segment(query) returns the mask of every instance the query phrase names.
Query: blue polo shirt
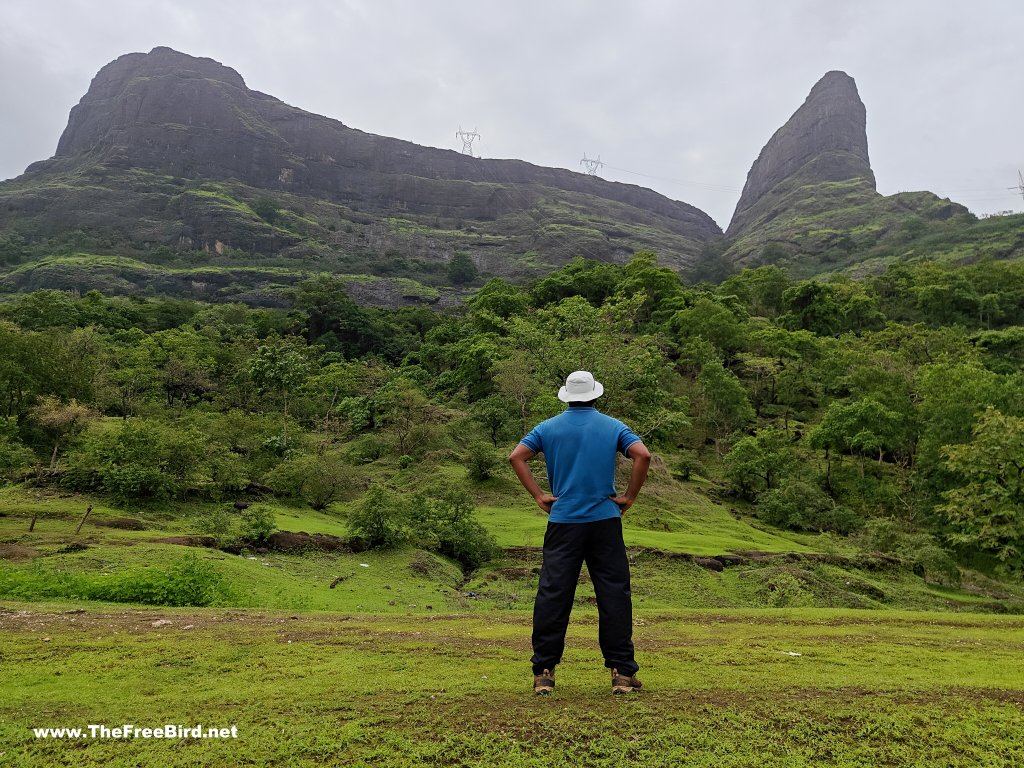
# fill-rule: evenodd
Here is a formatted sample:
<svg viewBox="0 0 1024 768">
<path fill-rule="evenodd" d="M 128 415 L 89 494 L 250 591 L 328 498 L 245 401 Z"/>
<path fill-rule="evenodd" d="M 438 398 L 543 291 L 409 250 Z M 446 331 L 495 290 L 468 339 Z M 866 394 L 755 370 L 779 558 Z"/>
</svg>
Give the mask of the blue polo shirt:
<svg viewBox="0 0 1024 768">
<path fill-rule="evenodd" d="M 520 441 L 534 452 L 544 454 L 552 495 L 557 497 L 550 512 L 549 521 L 560 523 L 577 523 L 590 522 L 621 516 L 620 508 L 610 498 L 618 495 L 614 483 L 617 451 L 626 456 L 628 448 L 641 439 L 623 422 L 597 411 L 595 407 L 568 407 L 564 412 L 539 424 Z"/>
</svg>

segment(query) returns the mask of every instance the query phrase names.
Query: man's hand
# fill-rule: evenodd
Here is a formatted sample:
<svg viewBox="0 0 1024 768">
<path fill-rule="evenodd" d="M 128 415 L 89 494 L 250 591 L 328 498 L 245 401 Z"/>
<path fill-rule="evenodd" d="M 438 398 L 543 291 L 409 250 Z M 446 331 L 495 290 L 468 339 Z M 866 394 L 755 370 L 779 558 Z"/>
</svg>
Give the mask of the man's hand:
<svg viewBox="0 0 1024 768">
<path fill-rule="evenodd" d="M 646 479 L 652 455 L 642 442 L 638 441 L 630 445 L 627 451 L 627 455 L 631 459 L 633 464 L 629 483 L 625 493 L 619 496 L 609 496 L 620 507 L 620 515 L 624 514 L 634 503 L 638 494 Z"/>
<path fill-rule="evenodd" d="M 552 505 L 558 498 L 550 495 L 545 494 L 534 498 L 538 505 L 545 513 L 550 514 Z"/>
<path fill-rule="evenodd" d="M 621 496 L 617 496 L 609 497 L 620 507 L 620 515 L 623 515 L 633 504 L 635 502 L 635 498 L 623 495 Z"/>
<path fill-rule="evenodd" d="M 520 442 L 509 456 L 509 460 L 517 476 L 524 487 L 531 495 L 537 504 L 546 514 L 550 514 L 552 505 L 558 498 L 549 494 L 545 494 L 534 479 L 527 463 L 536 453 L 524 444 Z"/>
</svg>

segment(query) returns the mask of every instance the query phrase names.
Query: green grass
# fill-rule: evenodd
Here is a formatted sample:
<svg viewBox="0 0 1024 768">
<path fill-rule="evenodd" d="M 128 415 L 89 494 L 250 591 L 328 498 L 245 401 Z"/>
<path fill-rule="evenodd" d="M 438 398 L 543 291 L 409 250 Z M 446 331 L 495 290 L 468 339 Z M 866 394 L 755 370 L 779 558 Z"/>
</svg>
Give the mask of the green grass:
<svg viewBox="0 0 1024 768">
<path fill-rule="evenodd" d="M 466 575 L 453 562 L 413 547 L 360 553 L 243 551 L 241 555 L 156 541 L 197 531 L 209 505 L 160 505 L 120 508 L 83 496 L 10 488 L 0 491 L 0 583 L 115 580 L 140 570 L 157 576 L 192 555 L 231 589 L 208 608 L 139 607 L 40 594 L 31 602 L 0 594 L 0 766 L 266 765 L 271 766 L 644 766 L 1005 766 L 1024 759 L 1024 616 L 989 614 L 995 592 L 1024 612 L 1024 585 L 988 582 L 970 571 L 961 590 L 930 585 L 902 566 L 873 567 L 849 540 L 758 528 L 756 520 L 710 500 L 698 483 L 680 484 L 654 472 L 642 500 L 624 518 L 631 560 L 635 636 L 645 689 L 636 698 L 612 698 L 597 646 L 597 611 L 587 570 L 581 576 L 556 694 L 540 700 L 530 694 L 529 635 L 545 520 L 503 473 L 475 489 L 481 519 L 507 549 L 504 558 Z M 34 738 L 31 728 L 90 725 L 154 727 L 169 723 L 237 728 L 238 740 L 46 740 Z M 358 499 L 316 511 L 300 505 L 273 504 L 279 529 L 345 536 L 346 513 Z M 711 571 L 690 556 L 739 549 L 777 554 Z M 411 469 L 382 466 L 378 478 L 408 488 L 429 480 Z M 460 466 L 430 467 L 430 479 L 460 479 Z M 102 524 L 125 517 L 141 521 L 146 530 L 132 531 Z M 89 503 L 95 509 L 79 535 L 73 532 Z"/>
<path fill-rule="evenodd" d="M 204 506 L 115 509 L 88 498 L 6 489 L 0 497 L 0 597 L 44 599 L 83 593 L 72 588 L 78 573 L 90 580 L 114 579 L 149 569 L 155 574 L 169 572 L 187 555 L 196 554 L 219 575 L 228 588 L 217 604 L 232 607 L 388 613 L 446 611 L 530 610 L 536 589 L 546 520 L 538 508 L 521 503 L 500 505 L 506 488 L 500 479 L 482 491 L 478 516 L 508 552 L 503 558 L 465 577 L 456 564 L 412 547 L 390 552 L 357 553 L 245 551 L 240 555 L 159 540 L 203 532 Z M 1024 611 L 1024 585 L 988 584 L 978 575 L 968 571 L 964 590 L 939 588 L 914 575 L 906 566 L 879 570 L 847 541 L 840 546 L 833 537 L 762 531 L 683 486 L 659 501 L 655 479 L 650 504 L 637 504 L 625 517 L 625 537 L 633 562 L 633 590 L 637 606 L 662 609 L 786 605 L 964 610 L 995 610 L 995 595 L 1002 593 L 1001 610 Z M 347 536 L 345 515 L 356 500 L 319 512 L 300 505 L 273 505 L 279 530 Z M 732 551 L 776 552 L 776 556 L 731 566 L 722 571 L 708 570 L 689 556 L 723 554 Z M 582 606 L 593 600 L 593 589 L 584 574 L 576 596 Z M 110 522 L 126 517 L 142 522 L 144 531 L 108 527 Z M 87 504 L 94 503 L 94 511 L 78 536 L 73 533 Z M 32 513 L 41 512 L 34 531 L 27 531 Z M 62 593 L 52 586 L 64 580 L 72 584 Z M 669 498 L 681 504 L 669 517 Z M 679 530 L 651 530 L 662 523 Z"/>
<path fill-rule="evenodd" d="M 283 285 L 318 275 L 323 270 L 297 267 L 237 265 L 231 264 L 173 267 L 154 264 L 127 257 L 78 253 L 70 256 L 51 256 L 27 262 L 0 273 L 0 279 L 6 275 L 28 279 L 36 271 L 59 273 L 65 278 L 78 273 L 91 274 L 110 272 L 113 279 L 130 282 L 136 279 L 156 280 L 163 276 L 221 277 L 245 284 L 257 281 L 279 279 Z M 382 283 L 391 285 L 404 296 L 416 297 L 425 301 L 436 301 L 441 294 L 437 289 L 405 277 L 380 277 L 371 275 L 331 273 L 335 278 L 351 284 L 371 284 Z"/>
<path fill-rule="evenodd" d="M 536 699 L 529 691 L 529 616 L 507 613 L 395 616 L 284 613 L 206 609 L 78 609 L 71 605 L 6 604 L 0 614 L 0 640 L 5 662 L 0 668 L 0 761 L 9 766 L 61 765 L 90 766 L 180 765 L 593 766 L 1008 766 L 1024 761 L 1024 657 L 1020 651 L 1023 622 L 1019 617 L 822 610 L 638 611 L 634 635 L 646 688 L 632 697 L 611 697 L 596 642 L 596 616 L 583 610 L 574 614 L 554 696 Z M 238 738 L 223 740 L 35 740 L 32 727 L 80 727 L 91 723 L 148 727 L 171 723 L 237 728 Z"/>
</svg>

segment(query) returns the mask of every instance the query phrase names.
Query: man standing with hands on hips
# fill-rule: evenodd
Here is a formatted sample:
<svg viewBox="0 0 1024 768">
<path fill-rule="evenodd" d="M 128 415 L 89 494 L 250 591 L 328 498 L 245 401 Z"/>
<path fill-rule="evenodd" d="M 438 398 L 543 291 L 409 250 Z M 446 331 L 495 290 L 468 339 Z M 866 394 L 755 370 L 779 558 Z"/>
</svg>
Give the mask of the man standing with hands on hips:
<svg viewBox="0 0 1024 768">
<path fill-rule="evenodd" d="M 632 639 L 632 610 L 629 565 L 622 534 L 622 516 L 634 502 L 647 476 L 651 455 L 638 436 L 622 422 L 599 412 L 593 405 L 605 390 L 589 371 L 577 371 L 570 374 L 557 396 L 570 407 L 558 415 L 539 424 L 521 440 L 508 458 L 518 478 L 549 518 L 543 544 L 543 562 L 533 616 L 533 651 L 534 693 L 545 695 L 553 692 L 555 666 L 562 660 L 567 626 L 582 565 L 585 561 L 596 593 L 599 616 L 599 641 L 606 667 L 611 670 L 613 694 L 626 694 L 640 689 Z M 615 488 L 616 453 L 620 452 L 632 460 L 632 472 L 626 492 L 619 496 Z M 552 496 L 541 491 L 527 463 L 536 453 L 544 453 Z"/>
</svg>

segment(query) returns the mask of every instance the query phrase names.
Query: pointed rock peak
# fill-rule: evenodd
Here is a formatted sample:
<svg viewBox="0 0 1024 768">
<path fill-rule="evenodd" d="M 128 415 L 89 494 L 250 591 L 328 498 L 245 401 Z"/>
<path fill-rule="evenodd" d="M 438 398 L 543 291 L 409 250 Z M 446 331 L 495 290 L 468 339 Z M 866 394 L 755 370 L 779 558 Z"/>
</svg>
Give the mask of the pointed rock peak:
<svg viewBox="0 0 1024 768">
<path fill-rule="evenodd" d="M 860 102 L 855 80 L 846 73 L 840 70 L 833 70 L 824 74 L 812 88 L 806 101 L 810 101 L 826 93 L 830 93 L 834 95 L 844 95 L 854 101 Z"/>
<path fill-rule="evenodd" d="M 767 195 L 784 182 L 791 180 L 802 184 L 863 179 L 874 189 L 875 181 L 869 162 L 866 132 L 866 111 L 852 77 L 841 71 L 829 71 L 815 84 L 803 104 L 765 145 L 750 171 L 727 234 L 733 237 L 766 211 L 762 203 Z"/>
<path fill-rule="evenodd" d="M 139 125 L 146 124 L 152 127 L 170 124 L 186 126 L 218 124 L 222 129 L 233 128 L 239 119 L 231 110 L 231 100 L 248 98 L 249 92 L 241 75 L 234 70 L 210 58 L 196 57 L 163 46 L 154 48 L 148 53 L 131 53 L 122 56 L 100 69 L 83 98 L 71 111 L 68 124 L 58 143 L 56 156 L 61 157 L 87 151 L 94 148 L 124 145 L 137 137 Z"/>
<path fill-rule="evenodd" d="M 192 56 L 165 46 L 157 46 L 148 53 L 133 53 L 124 55 L 102 68 L 95 77 L 90 90 L 99 84 L 110 83 L 122 85 L 126 79 L 160 75 L 173 75 L 185 77 L 198 77 L 222 82 L 241 88 L 246 88 L 244 80 L 238 72 L 210 58 Z"/>
</svg>

